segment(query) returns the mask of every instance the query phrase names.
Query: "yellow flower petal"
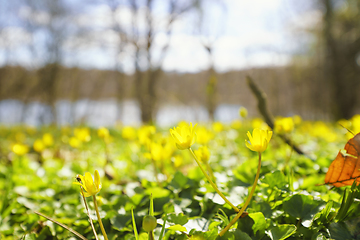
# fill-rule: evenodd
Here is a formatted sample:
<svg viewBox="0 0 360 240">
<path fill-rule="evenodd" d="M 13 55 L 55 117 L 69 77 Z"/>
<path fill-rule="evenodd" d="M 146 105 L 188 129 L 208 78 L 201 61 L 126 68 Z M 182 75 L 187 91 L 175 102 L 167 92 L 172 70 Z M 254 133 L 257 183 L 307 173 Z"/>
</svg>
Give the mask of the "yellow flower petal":
<svg viewBox="0 0 360 240">
<path fill-rule="evenodd" d="M 94 180 L 92 176 L 89 172 L 85 172 L 85 176 L 79 175 L 76 177 L 81 179 L 81 183 L 77 182 L 72 183 L 81 186 L 83 189 L 84 194 L 83 192 L 84 197 L 94 196 L 95 195 L 100 191 L 102 186 L 101 184 L 99 172 L 96 169 L 94 175 Z"/>
<path fill-rule="evenodd" d="M 99 172 L 96 170 L 95 171 L 95 175 L 94 173 L 95 181 L 95 185 L 97 189 L 98 192 L 100 190 L 102 186 L 101 184 Z"/>
<path fill-rule="evenodd" d="M 261 130 L 257 128 L 256 127 L 253 131 L 253 132 L 252 136 L 249 131 L 247 134 L 249 139 L 249 141 L 246 141 L 245 139 L 246 145 L 250 150 L 255 151 L 260 153 L 266 150 L 269 142 L 272 136 L 272 131 L 266 130 Z"/>
<path fill-rule="evenodd" d="M 183 124 L 182 125 L 178 127 L 174 127 L 173 129 L 170 129 L 170 133 L 173 138 L 178 149 L 182 150 L 190 148 L 195 142 L 195 128 L 197 124 L 196 123 L 193 127 L 191 122 L 189 125 Z"/>
</svg>

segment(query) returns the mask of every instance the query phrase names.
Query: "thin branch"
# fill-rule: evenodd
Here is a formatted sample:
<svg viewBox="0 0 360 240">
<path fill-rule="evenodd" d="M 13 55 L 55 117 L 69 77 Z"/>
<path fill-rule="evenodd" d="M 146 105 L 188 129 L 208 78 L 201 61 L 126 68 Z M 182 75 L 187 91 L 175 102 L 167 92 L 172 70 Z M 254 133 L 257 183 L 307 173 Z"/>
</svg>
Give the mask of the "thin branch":
<svg viewBox="0 0 360 240">
<path fill-rule="evenodd" d="M 267 100 L 266 95 L 258 86 L 249 75 L 245 78 L 247 79 L 247 83 L 251 90 L 253 94 L 254 94 L 258 101 L 258 109 L 260 113 L 269 127 L 274 130 L 274 118 L 270 111 L 269 110 L 267 104 Z M 299 147 L 292 142 L 292 140 L 285 135 L 281 134 L 277 135 L 296 152 L 301 155 L 308 157 Z"/>
</svg>

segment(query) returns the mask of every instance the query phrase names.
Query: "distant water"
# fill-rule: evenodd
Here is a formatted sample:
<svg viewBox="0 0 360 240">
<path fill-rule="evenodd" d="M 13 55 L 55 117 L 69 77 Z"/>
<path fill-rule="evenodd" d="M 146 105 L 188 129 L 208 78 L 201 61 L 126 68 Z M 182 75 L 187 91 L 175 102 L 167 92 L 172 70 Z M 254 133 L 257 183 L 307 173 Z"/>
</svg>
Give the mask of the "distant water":
<svg viewBox="0 0 360 240">
<path fill-rule="evenodd" d="M 136 101 L 128 100 L 123 102 L 118 106 L 116 100 L 104 100 L 98 101 L 83 99 L 73 103 L 66 100 L 57 101 L 56 106 L 57 121 L 59 125 L 63 125 L 84 123 L 90 126 L 96 127 L 103 126 L 112 126 L 118 122 L 122 122 L 125 125 L 129 125 L 136 126 L 141 124 L 140 115 L 141 113 Z M 37 126 L 51 123 L 52 117 L 50 106 L 39 102 L 30 102 L 26 108 L 22 102 L 17 100 L 4 100 L 0 102 L 0 124 L 11 125 L 20 123 L 24 118 L 24 123 L 28 125 Z M 205 106 L 168 105 L 162 105 L 157 111 L 155 119 L 157 124 L 161 126 L 171 126 L 182 120 L 196 122 L 204 122 L 209 121 L 209 116 Z M 217 108 L 215 114 L 215 120 L 227 123 L 239 118 L 238 113 L 240 105 L 221 104 Z"/>
</svg>

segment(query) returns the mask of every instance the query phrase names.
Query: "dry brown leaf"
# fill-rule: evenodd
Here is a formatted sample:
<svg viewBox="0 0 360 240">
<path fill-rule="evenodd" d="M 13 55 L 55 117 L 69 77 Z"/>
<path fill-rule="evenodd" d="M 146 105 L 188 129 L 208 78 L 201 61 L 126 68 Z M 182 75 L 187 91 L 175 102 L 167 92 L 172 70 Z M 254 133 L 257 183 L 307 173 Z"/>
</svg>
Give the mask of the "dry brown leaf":
<svg viewBox="0 0 360 240">
<path fill-rule="evenodd" d="M 335 160 L 331 164 L 325 177 L 325 184 L 330 184 L 336 187 L 340 187 L 345 186 L 352 185 L 356 179 L 358 185 L 360 182 L 360 166 L 360 132 L 346 143 L 345 148 L 346 154 L 343 154 L 340 150 Z"/>
</svg>

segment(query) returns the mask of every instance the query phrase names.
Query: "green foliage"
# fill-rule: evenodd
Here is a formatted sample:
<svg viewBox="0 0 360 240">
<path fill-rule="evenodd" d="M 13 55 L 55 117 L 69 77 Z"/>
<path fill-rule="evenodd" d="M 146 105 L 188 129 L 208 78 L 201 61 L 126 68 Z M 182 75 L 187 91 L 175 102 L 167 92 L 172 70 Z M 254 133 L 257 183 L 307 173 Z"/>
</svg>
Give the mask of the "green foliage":
<svg viewBox="0 0 360 240">
<path fill-rule="evenodd" d="M 301 221 L 311 220 L 315 214 L 319 211 L 320 207 L 322 207 L 323 203 L 322 201 L 314 200 L 314 198 L 309 195 L 297 194 L 291 196 L 283 201 L 283 207 L 284 211 L 294 218 L 301 219 Z"/>
<path fill-rule="evenodd" d="M 59 129 L 47 127 L 30 130 L 24 127 L 0 128 L 0 157 L 3 163 L 0 167 L 0 239 L 68 239 L 74 236 L 70 232 L 48 220 L 35 214 L 34 210 L 45 214 L 80 233 L 88 239 L 95 239 L 77 186 L 73 185 L 76 175 L 99 170 L 102 183 L 102 190 L 97 194 L 101 217 L 109 239 L 148 239 L 149 235 L 142 228 L 142 223 L 145 216 L 150 215 L 157 219 L 154 231 L 155 239 L 167 240 L 174 239 L 243 239 L 247 240 L 292 239 L 359 239 L 358 233 L 360 214 L 360 188 L 355 185 L 338 189 L 327 186 L 316 186 L 322 183 L 328 167 L 337 154 L 332 149 L 340 149 L 346 141 L 340 129 L 327 127 L 338 137 L 339 143 L 329 142 L 318 135 L 313 136 L 309 124 L 292 137 L 299 141 L 311 156 L 320 156 L 314 160 L 296 154 L 275 135 L 268 150 L 264 151 L 260 179 L 253 198 L 246 212 L 224 236 L 219 237 L 218 233 L 235 217 L 236 212 L 224 202 L 214 191 L 187 152 L 173 149 L 168 160 L 154 163 L 159 176 L 154 176 L 154 166 L 147 156 L 148 148 L 137 139 L 125 139 L 117 129 L 110 129 L 111 140 L 107 142 L 105 153 L 104 141 L 96 135 L 95 130 L 89 128 L 91 140 L 76 148 L 69 145 L 69 140 L 72 136 L 72 129 Z M 257 162 L 257 155 L 247 149 L 243 143 L 249 125 L 244 124 L 242 129 L 232 129 L 225 125 L 223 132 L 212 132 L 214 137 L 208 144 L 211 154 L 209 163 L 213 170 L 215 181 L 219 188 L 232 203 L 240 208 L 245 201 L 255 177 Z M 52 133 L 55 143 L 39 153 L 31 147 L 35 139 L 39 138 L 45 133 Z M 16 142 L 19 134 L 26 135 L 22 142 L 29 146 L 29 153 L 17 156 L 11 149 L 12 144 Z M 168 140 L 167 128 L 151 136 L 152 140 L 165 144 Z M 92 198 L 86 198 L 95 227 L 100 236 L 99 226 L 95 216 Z M 198 148 L 200 144 L 194 144 L 194 149 Z M 230 139 L 226 136 L 235 136 Z"/>
<path fill-rule="evenodd" d="M 289 224 L 281 224 L 283 225 L 279 225 L 272 227 L 269 231 L 269 235 L 272 240 L 281 240 L 286 239 L 292 235 L 295 234 L 297 228 L 296 227 L 296 226 Z"/>
</svg>

